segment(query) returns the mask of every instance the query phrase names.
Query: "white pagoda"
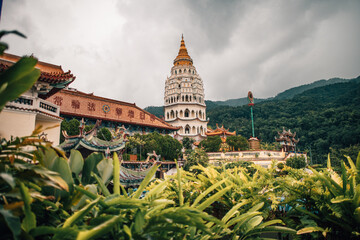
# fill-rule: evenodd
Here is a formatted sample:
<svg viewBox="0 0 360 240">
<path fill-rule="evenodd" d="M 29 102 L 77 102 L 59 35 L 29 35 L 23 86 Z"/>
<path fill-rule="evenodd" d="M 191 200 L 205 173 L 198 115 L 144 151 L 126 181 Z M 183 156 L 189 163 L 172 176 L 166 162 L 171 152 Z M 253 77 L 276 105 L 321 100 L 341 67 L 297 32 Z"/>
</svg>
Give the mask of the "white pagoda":
<svg viewBox="0 0 360 240">
<path fill-rule="evenodd" d="M 174 137 L 179 140 L 181 140 L 185 137 L 193 138 L 196 142 L 206 138 L 205 134 L 207 129 L 206 106 L 204 98 L 204 92 L 203 83 L 194 66 L 193 65 L 193 61 L 187 51 L 184 40 L 182 35 L 182 38 L 179 52 L 173 63 L 174 64 L 171 70 L 171 76 L 167 78 L 165 84 L 164 107 L 164 111 L 165 121 L 173 126 L 180 127 Z"/>
</svg>

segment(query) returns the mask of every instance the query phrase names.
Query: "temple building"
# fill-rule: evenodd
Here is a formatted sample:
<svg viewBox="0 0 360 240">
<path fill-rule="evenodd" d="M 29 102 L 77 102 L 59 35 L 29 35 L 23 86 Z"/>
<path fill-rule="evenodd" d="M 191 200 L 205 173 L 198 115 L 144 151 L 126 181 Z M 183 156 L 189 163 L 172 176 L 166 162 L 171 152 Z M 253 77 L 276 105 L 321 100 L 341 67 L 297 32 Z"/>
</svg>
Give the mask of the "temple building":
<svg viewBox="0 0 360 240">
<path fill-rule="evenodd" d="M 35 128 L 41 125 L 43 129 L 48 128 L 52 128 L 43 131 L 41 137 L 55 145 L 59 145 L 60 133 L 60 124 L 63 119 L 60 116 L 60 106 L 48 101 L 47 99 L 60 90 L 68 85 L 76 79 L 70 71 L 64 72 L 60 66 L 38 61 L 35 67 L 41 71 L 40 77 L 31 89 L 24 93 L 17 99 L 7 103 L 5 107 L 0 114 L 0 137 L 8 139 L 12 136 L 27 136 L 31 134 Z M 6 70 L 20 59 L 21 57 L 14 55 L 5 53 L 0 56 L 0 73 Z"/>
<path fill-rule="evenodd" d="M 181 141 L 184 137 L 188 137 L 198 141 L 205 139 L 208 121 L 206 117 L 206 106 L 204 96 L 204 89 L 202 80 L 197 72 L 192 60 L 187 51 L 184 40 L 182 36 L 179 52 L 173 63 L 173 67 L 171 69 L 171 75 L 166 79 L 165 84 L 164 107 L 164 111 L 165 121 L 173 126 L 180 128 L 173 137 Z"/>
<path fill-rule="evenodd" d="M 68 88 L 60 91 L 49 98 L 50 101 L 60 108 L 60 116 L 67 120 L 70 120 L 74 118 L 80 120 L 84 119 L 86 125 L 95 125 L 97 120 L 102 120 L 100 127 L 106 127 L 112 130 L 122 127 L 125 127 L 127 135 L 132 135 L 136 133 L 143 134 L 154 132 L 158 132 L 161 134 L 172 134 L 180 128 L 174 127 L 152 114 L 140 108 L 135 104 L 97 96 L 92 93 L 85 93 L 74 89 Z"/>
<path fill-rule="evenodd" d="M 284 127 L 282 132 L 278 132 L 279 137 L 277 139 L 275 136 L 275 140 L 280 143 L 282 150 L 283 151 L 285 152 L 296 151 L 296 145 L 299 141 L 299 139 L 295 139 L 296 135 L 296 132 L 292 133 L 290 129 L 287 132 Z"/>
</svg>

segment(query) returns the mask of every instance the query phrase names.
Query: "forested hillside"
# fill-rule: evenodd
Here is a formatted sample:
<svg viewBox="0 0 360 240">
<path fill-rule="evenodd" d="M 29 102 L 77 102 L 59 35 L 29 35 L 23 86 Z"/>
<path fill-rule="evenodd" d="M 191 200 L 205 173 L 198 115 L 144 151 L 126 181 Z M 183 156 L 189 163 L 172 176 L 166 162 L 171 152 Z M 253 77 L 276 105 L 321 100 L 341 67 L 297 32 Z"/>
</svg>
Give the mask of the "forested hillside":
<svg viewBox="0 0 360 240">
<path fill-rule="evenodd" d="M 296 95 L 303 93 L 305 91 L 315 88 L 329 85 L 339 83 L 343 83 L 348 82 L 354 80 L 354 79 L 333 78 L 332 78 L 331 79 L 325 80 L 319 80 L 309 84 L 302 85 L 297 87 L 291 88 L 280 93 L 275 96 L 277 97 L 273 98 L 278 100 L 282 99 L 290 99 Z M 359 77 L 355 78 L 356 79 L 360 79 L 360 75 Z"/>
<path fill-rule="evenodd" d="M 264 142 L 273 142 L 276 135 L 284 127 L 293 131 L 300 137 L 299 150 L 311 149 L 315 162 L 325 160 L 324 156 L 330 151 L 330 147 L 337 149 L 348 147 L 360 143 L 360 80 L 359 78 L 346 83 L 339 83 L 309 90 L 297 95 L 293 99 L 267 101 L 255 105 L 254 109 L 255 131 L 255 135 Z M 207 111 L 207 115 L 210 119 L 209 125 L 213 127 L 218 123 L 223 124 L 232 131 L 235 130 L 240 134 L 246 137 L 250 137 L 251 133 L 250 110 L 248 106 L 234 107 L 222 107 Z"/>
</svg>

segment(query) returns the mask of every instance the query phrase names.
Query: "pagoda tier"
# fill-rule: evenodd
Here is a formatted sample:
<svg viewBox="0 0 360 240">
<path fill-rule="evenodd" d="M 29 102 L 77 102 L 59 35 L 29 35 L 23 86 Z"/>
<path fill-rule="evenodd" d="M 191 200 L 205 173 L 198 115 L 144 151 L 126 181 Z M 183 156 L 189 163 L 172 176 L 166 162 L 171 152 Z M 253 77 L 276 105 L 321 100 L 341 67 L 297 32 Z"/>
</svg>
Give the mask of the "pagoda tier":
<svg viewBox="0 0 360 240">
<path fill-rule="evenodd" d="M 182 35 L 180 47 L 178 54 L 174 61 L 174 65 L 171 69 L 171 76 L 166 79 L 165 84 L 164 111 L 165 121 L 173 126 L 179 127 L 180 128 L 174 136 L 174 137 L 181 141 L 184 137 L 188 137 L 198 141 L 206 138 L 206 130 L 208 121 L 206 117 L 206 107 L 204 97 L 204 89 L 202 80 L 198 74 L 191 58 L 188 53 L 183 36 Z"/>
<path fill-rule="evenodd" d="M 275 140 L 280 143 L 281 146 L 283 151 L 287 152 L 291 151 L 295 151 L 296 145 L 299 141 L 299 139 L 295 139 L 296 133 L 297 132 L 292 133 L 290 129 L 287 132 L 284 127 L 282 132 L 278 132 L 279 137 L 275 137 Z"/>
</svg>

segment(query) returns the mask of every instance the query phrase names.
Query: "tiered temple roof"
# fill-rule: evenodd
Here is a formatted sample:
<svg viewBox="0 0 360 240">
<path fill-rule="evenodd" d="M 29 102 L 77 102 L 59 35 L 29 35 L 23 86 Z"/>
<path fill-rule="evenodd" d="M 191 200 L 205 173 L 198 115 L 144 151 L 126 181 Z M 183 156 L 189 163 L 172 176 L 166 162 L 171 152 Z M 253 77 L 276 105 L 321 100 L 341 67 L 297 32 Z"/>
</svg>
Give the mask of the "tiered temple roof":
<svg viewBox="0 0 360 240">
<path fill-rule="evenodd" d="M 41 71 L 41 75 L 37 81 L 38 84 L 43 83 L 50 84 L 51 88 L 44 89 L 40 89 L 39 94 L 39 98 L 45 99 L 50 96 L 54 94 L 74 81 L 76 77 L 72 74 L 70 70 L 65 73 L 60 66 L 38 61 L 35 67 Z M 14 64 L 16 62 L 22 58 L 13 54 L 4 53 L 0 59 L 0 72 L 4 71 Z"/>
</svg>

